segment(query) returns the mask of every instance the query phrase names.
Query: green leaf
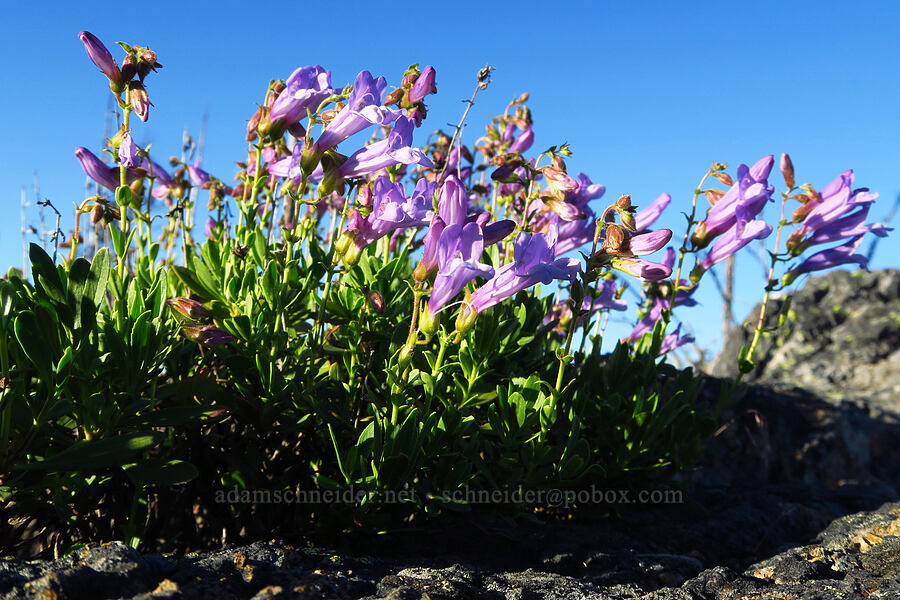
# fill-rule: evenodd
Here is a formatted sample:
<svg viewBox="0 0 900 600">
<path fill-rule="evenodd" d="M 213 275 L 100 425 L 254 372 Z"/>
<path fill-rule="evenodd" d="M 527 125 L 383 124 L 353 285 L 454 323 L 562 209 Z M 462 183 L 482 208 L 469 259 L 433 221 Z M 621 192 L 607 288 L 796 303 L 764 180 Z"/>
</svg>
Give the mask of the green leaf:
<svg viewBox="0 0 900 600">
<path fill-rule="evenodd" d="M 62 284 L 59 275 L 51 258 L 38 244 L 31 243 L 29 247 L 29 256 L 32 267 L 32 280 L 37 282 L 42 275 L 47 285 L 55 288 L 57 292 L 62 293 Z"/>
<path fill-rule="evenodd" d="M 158 445 L 165 439 L 166 433 L 157 431 L 148 431 L 139 433 L 117 436 L 98 440 L 78 441 L 68 448 L 42 461 L 16 466 L 21 469 L 37 469 L 56 472 L 65 471 L 90 472 L 99 470 L 112 466 L 126 464 L 135 454 Z"/>
<path fill-rule="evenodd" d="M 47 378 L 53 366 L 48 343 L 42 339 L 34 311 L 26 310 L 17 316 L 14 323 L 14 331 L 17 339 L 27 357 L 38 370 L 42 378 Z"/>
<path fill-rule="evenodd" d="M 261 228 L 256 230 L 255 229 L 250 248 L 255 262 L 260 267 L 265 266 L 266 256 L 266 241 L 265 236 Z"/>
<path fill-rule="evenodd" d="M 6 332 L 11 318 L 15 302 L 15 293 L 12 286 L 9 282 L 0 280 L 0 333 Z"/>
<path fill-rule="evenodd" d="M 140 483 L 156 485 L 164 487 L 186 483 L 199 476 L 199 472 L 194 465 L 186 461 L 176 460 L 152 459 L 124 467 L 127 473 L 132 480 Z"/>
<path fill-rule="evenodd" d="M 185 267 L 174 265 L 173 268 L 176 274 L 179 278 L 190 291 L 196 294 L 206 301 L 214 299 L 219 299 L 217 294 L 210 289 L 189 269 Z"/>
</svg>

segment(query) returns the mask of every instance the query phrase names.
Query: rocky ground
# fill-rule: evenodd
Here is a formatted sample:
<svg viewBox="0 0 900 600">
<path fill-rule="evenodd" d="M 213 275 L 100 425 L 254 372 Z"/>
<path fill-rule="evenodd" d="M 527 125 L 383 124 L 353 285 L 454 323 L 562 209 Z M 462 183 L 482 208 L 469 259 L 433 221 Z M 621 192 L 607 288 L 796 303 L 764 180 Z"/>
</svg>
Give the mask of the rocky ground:
<svg viewBox="0 0 900 600">
<path fill-rule="evenodd" d="M 294 598 L 493 599 L 632 598 L 666 600 L 754 598 L 815 599 L 848 598 L 900 599 L 900 439 L 900 422 L 890 376 L 900 381 L 900 372 L 889 367 L 900 347 L 900 327 L 890 315 L 900 294 L 900 272 L 889 271 L 874 280 L 838 273 L 810 281 L 808 299 L 795 299 L 793 324 L 786 339 L 765 343 L 755 386 L 722 417 L 721 426 L 709 444 L 702 465 L 684 481 L 684 501 L 672 504 L 607 506 L 603 516 L 581 511 L 577 520 L 515 519 L 497 514 L 476 514 L 440 529 L 415 531 L 365 547 L 349 543 L 337 550 L 273 541 L 186 555 L 142 555 L 119 542 L 84 548 L 56 561 L 24 561 L 0 558 L 0 594 L 4 598 L 88 599 L 113 598 Z M 830 305 L 845 276 L 861 283 L 853 301 L 852 285 L 846 289 L 846 315 Z M 864 361 L 873 370 L 868 383 L 852 378 L 850 359 Z M 829 354 L 830 375 L 816 380 L 817 356 L 811 346 Z M 790 385 L 772 383 L 775 371 L 792 375 L 781 377 L 815 390 L 815 394 Z M 717 394 L 722 380 L 707 378 L 702 389 L 710 400 Z M 865 349 L 841 338 L 852 335 L 882 349 Z M 791 343 L 804 358 L 791 364 L 785 349 Z M 843 397 L 834 392 L 846 384 L 850 392 Z M 853 318 L 857 324 L 841 330 Z"/>
</svg>

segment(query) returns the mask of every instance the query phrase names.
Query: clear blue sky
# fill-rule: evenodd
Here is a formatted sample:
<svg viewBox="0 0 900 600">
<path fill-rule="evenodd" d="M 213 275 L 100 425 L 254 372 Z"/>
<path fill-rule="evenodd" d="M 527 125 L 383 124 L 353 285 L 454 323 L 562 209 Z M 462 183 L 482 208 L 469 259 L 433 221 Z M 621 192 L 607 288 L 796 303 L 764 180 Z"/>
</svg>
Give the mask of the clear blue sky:
<svg viewBox="0 0 900 600">
<path fill-rule="evenodd" d="M 365 2 L 315 3 L 137 3 L 47 2 L 10 3 L 4 10 L 0 107 L 3 137 L 0 146 L 0 193 L 8 212 L 0 224 L 0 263 L 21 266 L 20 189 L 28 189 L 28 221 L 38 223 L 32 188 L 33 172 L 37 170 L 41 194 L 66 210 L 70 230 L 73 203 L 84 197 L 84 177 L 72 152 L 80 144 L 99 151 L 108 96 L 104 77 L 88 60 L 76 33 L 85 28 L 101 38 L 119 60 L 118 40 L 153 47 L 165 68 L 147 79 L 152 108 L 149 124 L 136 124 L 136 140 L 168 155 L 179 153 L 183 127 L 199 134 L 203 113 L 208 114 L 204 167 L 226 181 L 245 152 L 244 127 L 271 78 L 286 78 L 297 66 L 320 64 L 331 70 L 336 87 L 351 81 L 363 67 L 395 84 L 411 62 L 436 66 L 438 95 L 430 99 L 426 131 L 457 121 L 478 69 L 488 62 L 496 68 L 491 85 L 470 115 L 467 143 L 479 136 L 490 114 L 502 112 L 510 98 L 529 90 L 538 148 L 569 141 L 575 154 L 569 161 L 569 172 L 583 171 L 607 186 L 607 199 L 628 192 L 641 207 L 667 191 L 675 198 L 661 225 L 682 231 L 680 211 L 687 208 L 694 185 L 712 161 L 751 163 L 764 155 L 790 151 L 800 180 L 822 187 L 847 167 L 855 169 L 857 186 L 867 186 L 882 194 L 870 217 L 881 220 L 900 191 L 900 3 L 894 2 L 781 2 L 586 2 L 581 5 L 547 2 L 407 4 Z M 680 314 L 704 344 L 717 346 L 720 307 L 711 282 L 704 282 L 703 306 Z M 760 296 L 761 266 L 748 256 L 737 265 L 741 283 L 735 312 L 740 318 Z M 899 234 L 879 246 L 872 268 L 898 267 Z"/>
</svg>

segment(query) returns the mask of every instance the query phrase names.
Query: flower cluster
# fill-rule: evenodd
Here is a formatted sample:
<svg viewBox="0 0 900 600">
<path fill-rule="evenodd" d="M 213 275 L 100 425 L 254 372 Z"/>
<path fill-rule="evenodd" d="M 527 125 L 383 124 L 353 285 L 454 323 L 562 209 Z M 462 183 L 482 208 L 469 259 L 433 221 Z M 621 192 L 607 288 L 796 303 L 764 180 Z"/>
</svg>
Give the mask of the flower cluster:
<svg viewBox="0 0 900 600">
<path fill-rule="evenodd" d="M 536 137 L 526 93 L 512 101 L 471 149 L 454 136 L 438 132 L 434 141 L 420 148 L 413 139 L 427 112 L 424 99 L 437 90 L 435 68 L 412 65 L 404 74 L 400 85 L 390 91 L 386 78 L 361 70 L 349 87 L 334 88 L 330 71 L 318 65 L 299 67 L 283 81 L 272 82 L 261 105 L 248 121 L 247 139 L 252 145 L 232 187 L 192 163 L 171 158 L 172 175 L 136 145 L 126 125 L 109 145 L 119 167 L 109 167 L 84 147 L 75 152 L 86 173 L 110 191 L 129 184 L 137 195 L 149 180 L 151 196 L 190 211 L 189 191 L 194 187 L 210 190 L 208 238 L 231 235 L 224 196 L 232 196 L 248 225 L 258 217 L 273 227 L 279 203 L 283 205 L 281 223 L 290 233 L 308 219 L 317 232 L 326 213 L 332 216 L 325 240 L 333 244 L 335 261 L 352 270 L 364 253 L 384 239 L 385 259 L 402 241 L 404 250 L 422 250 L 412 279 L 416 297 L 428 296 L 420 315 L 420 328 L 429 335 L 439 326 L 441 315 L 459 306 L 454 329 L 462 336 L 483 312 L 526 289 L 555 281 L 572 292 L 570 300 L 560 301 L 547 318 L 558 326 L 584 327 L 596 311 L 623 310 L 614 272 L 638 279 L 646 288 L 639 320 L 627 341 L 635 342 L 661 322 L 667 325 L 675 307 L 694 305 L 693 295 L 704 273 L 754 241 L 768 238 L 775 229 L 761 217 L 775 190 L 768 180 L 775 158 L 767 155 L 750 166 L 740 164 L 733 179 L 718 163 L 706 174 L 729 187 L 702 191 L 711 204 L 702 219 L 692 218 L 677 260 L 672 247 L 660 261 L 651 258 L 674 237 L 671 229 L 650 229 L 673 200 L 665 193 L 639 211 L 626 195 L 599 211 L 591 204 L 607 191 L 585 174 L 569 175 L 565 161 L 572 151 L 565 145 L 530 155 Z M 801 201 L 786 247 L 790 257 L 800 256 L 811 246 L 843 240 L 843 244 L 813 255 L 783 275 L 785 286 L 802 273 L 850 262 L 865 266 L 865 258 L 854 253 L 864 234 L 886 235 L 886 227 L 864 223 L 875 193 L 852 189 L 852 172 L 847 171 L 818 193 L 808 184 L 795 196 L 793 165 L 785 154 L 780 167 L 790 190 L 783 196 Z M 92 61 L 102 70 L 123 106 L 146 118 L 145 74 L 160 67 L 150 49 L 124 45 L 128 56 L 120 67 L 98 39 L 84 31 L 80 36 Z M 666 352 L 692 339 L 679 334 L 680 326 L 662 341 Z M 688 279 L 680 278 L 683 259 L 690 253 L 698 256 Z M 565 254 L 591 246 L 583 262 Z M 354 143 L 356 134 L 370 133 L 367 144 Z M 174 225 L 163 233 L 174 239 Z M 310 205 L 305 216 L 298 209 L 304 204 Z"/>
</svg>

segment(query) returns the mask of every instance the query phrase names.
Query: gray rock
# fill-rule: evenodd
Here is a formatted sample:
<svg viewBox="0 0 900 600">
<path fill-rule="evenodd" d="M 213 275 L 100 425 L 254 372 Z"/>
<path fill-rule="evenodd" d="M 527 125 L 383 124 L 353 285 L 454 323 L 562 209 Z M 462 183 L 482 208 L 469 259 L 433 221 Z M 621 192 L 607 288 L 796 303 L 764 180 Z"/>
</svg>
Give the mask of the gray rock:
<svg viewBox="0 0 900 600">
<path fill-rule="evenodd" d="M 792 302 L 782 329 L 762 337 L 754 356 L 757 367 L 748 380 L 786 383 L 808 390 L 826 399 L 841 401 L 860 399 L 891 412 L 900 413 L 900 270 L 888 269 L 869 273 L 862 271 L 835 271 L 809 280 L 803 288 L 792 294 Z M 756 306 L 745 321 L 747 328 L 737 328 L 726 338 L 722 352 L 710 367 L 711 374 L 723 377 L 737 376 L 737 355 L 742 345 L 749 345 L 753 329 L 759 318 L 760 305 Z M 765 321 L 766 328 L 776 327 L 779 314 L 785 305 L 786 297 L 770 300 Z"/>
</svg>

